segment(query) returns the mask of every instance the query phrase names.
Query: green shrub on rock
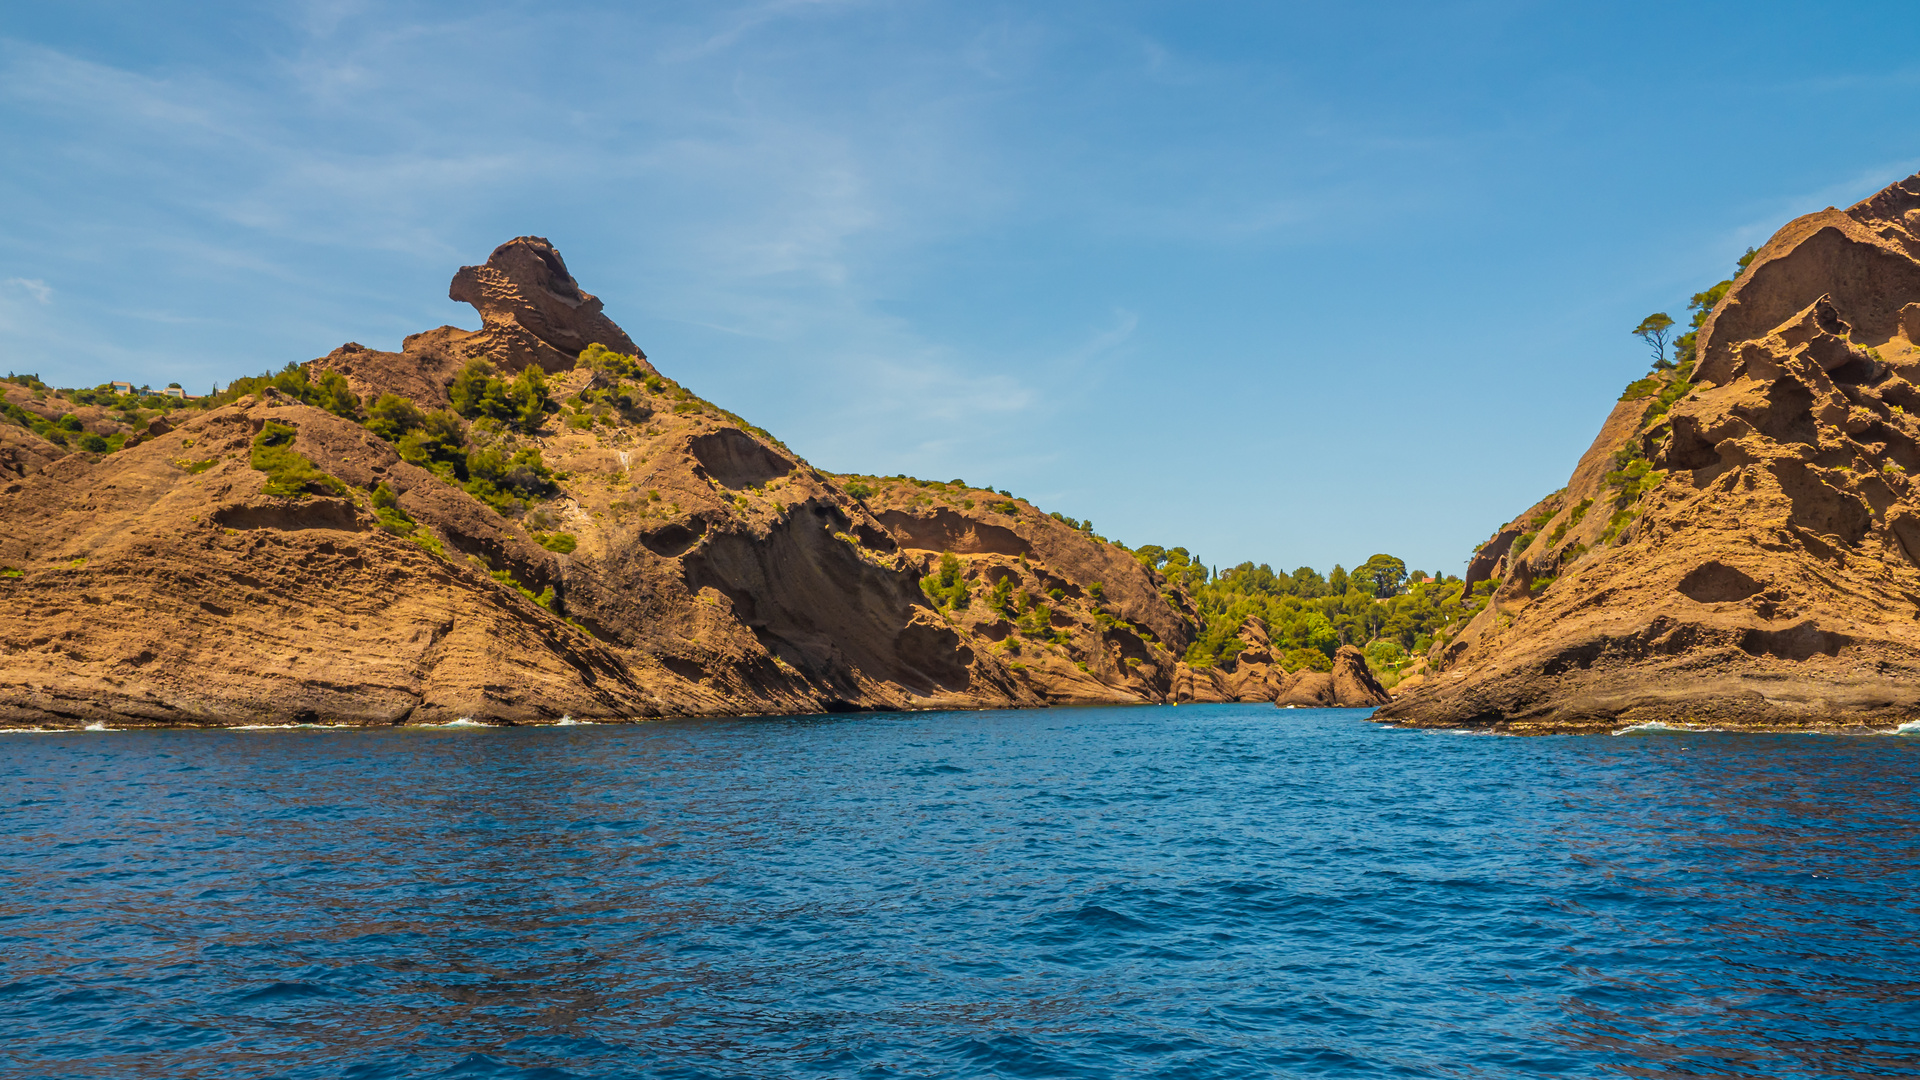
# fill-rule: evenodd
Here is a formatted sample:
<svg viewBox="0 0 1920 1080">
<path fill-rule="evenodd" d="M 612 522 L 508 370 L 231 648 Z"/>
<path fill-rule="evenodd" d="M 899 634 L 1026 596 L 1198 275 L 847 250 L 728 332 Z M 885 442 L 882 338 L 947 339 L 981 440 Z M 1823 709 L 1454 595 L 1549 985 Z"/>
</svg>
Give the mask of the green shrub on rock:
<svg viewBox="0 0 1920 1080">
<path fill-rule="evenodd" d="M 391 393 L 382 394 L 368 410 L 366 427 L 377 436 L 388 442 L 397 442 L 407 434 L 424 426 L 426 416 L 411 400 Z"/>
<path fill-rule="evenodd" d="M 942 554 L 937 571 L 921 580 L 923 591 L 937 607 L 964 610 L 969 606 L 970 591 L 962 575 L 962 567 L 956 556 L 950 551 Z"/>
<path fill-rule="evenodd" d="M 638 357 L 626 355 L 594 342 L 577 357 L 577 367 L 583 367 L 619 378 L 643 379 L 651 377 Z"/>
<path fill-rule="evenodd" d="M 1323 650 L 1311 648 L 1296 648 L 1288 651 L 1281 657 L 1281 666 L 1289 671 L 1305 670 L 1327 672 L 1332 671 L 1332 661 Z"/>
<path fill-rule="evenodd" d="M 277 496 L 300 498 L 310 493 L 345 494 L 346 488 L 340 481 L 318 469 L 310 460 L 291 449 L 297 429 L 276 421 L 267 421 L 252 441 L 250 459 L 252 467 L 267 474 L 267 481 L 262 493 Z"/>
<path fill-rule="evenodd" d="M 396 448 L 402 460 L 430 470 L 445 480 L 458 483 L 466 479 L 467 452 L 465 431 L 459 417 L 449 410 L 437 410 L 421 415 L 419 426 L 397 439 Z"/>
<path fill-rule="evenodd" d="M 496 447 L 484 447 L 469 451 L 466 460 L 467 481 L 461 486 L 470 494 L 491 506 L 505 517 L 525 511 L 528 501 L 552 494 L 556 489 L 552 472 L 545 466 L 539 449 L 526 447 L 507 453 Z"/>
<path fill-rule="evenodd" d="M 1007 576 L 996 581 L 989 592 L 986 602 L 989 609 L 1003 617 L 1007 616 L 1011 601 L 1014 578 Z"/>
<path fill-rule="evenodd" d="M 521 432 L 531 433 L 540 427 L 547 412 L 557 408 L 549 396 L 544 371 L 531 364 L 510 380 L 499 377 L 493 365 L 484 359 L 471 360 L 458 374 L 449 391 L 455 412 L 470 419 L 491 418 Z"/>
<path fill-rule="evenodd" d="M 371 494 L 371 502 L 377 520 L 384 531 L 403 537 L 412 537 L 418 526 L 399 505 L 397 495 L 385 482 L 380 482 Z"/>
</svg>

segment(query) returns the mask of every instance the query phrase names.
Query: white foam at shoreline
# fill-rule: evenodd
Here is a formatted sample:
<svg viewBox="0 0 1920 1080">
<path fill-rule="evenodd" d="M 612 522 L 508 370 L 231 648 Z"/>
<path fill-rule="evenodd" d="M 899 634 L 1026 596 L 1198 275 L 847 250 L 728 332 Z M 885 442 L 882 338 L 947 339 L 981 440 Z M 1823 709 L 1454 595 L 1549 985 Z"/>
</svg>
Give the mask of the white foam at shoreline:
<svg viewBox="0 0 1920 1080">
<path fill-rule="evenodd" d="M 85 725 L 83 730 L 88 731 L 108 731 L 115 730 L 110 728 L 103 722 L 96 721 Z"/>
<path fill-rule="evenodd" d="M 1663 734 L 1686 734 L 1720 732 L 1725 729 L 1706 727 L 1694 727 L 1674 725 L 1659 721 L 1647 721 L 1634 724 L 1614 732 L 1613 735 L 1618 736 L 1640 733 Z"/>
<path fill-rule="evenodd" d="M 470 717 L 462 717 L 436 726 L 443 727 L 484 727 L 491 726 L 482 722 L 477 721 Z"/>
<path fill-rule="evenodd" d="M 1920 721 L 1909 721 L 1899 725 L 1890 733 L 1894 735 L 1920 735 Z"/>
</svg>

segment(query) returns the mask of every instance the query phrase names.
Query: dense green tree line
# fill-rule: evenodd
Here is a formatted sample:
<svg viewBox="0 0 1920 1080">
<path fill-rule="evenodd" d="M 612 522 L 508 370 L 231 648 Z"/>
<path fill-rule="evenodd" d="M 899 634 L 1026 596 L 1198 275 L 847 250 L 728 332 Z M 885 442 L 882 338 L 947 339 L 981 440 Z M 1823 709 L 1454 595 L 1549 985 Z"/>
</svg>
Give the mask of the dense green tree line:
<svg viewBox="0 0 1920 1080">
<path fill-rule="evenodd" d="M 1333 653 L 1342 644 L 1369 646 L 1369 658 L 1382 666 L 1398 666 L 1410 651 L 1424 651 L 1443 630 L 1484 606 L 1484 589 L 1465 599 L 1459 577 L 1430 578 L 1417 572 L 1409 576 L 1403 560 L 1380 553 L 1350 572 L 1338 564 L 1326 576 L 1307 566 L 1282 575 L 1266 564 L 1243 563 L 1216 574 L 1184 549 L 1146 545 L 1134 552 L 1138 559 L 1187 591 L 1199 608 L 1201 632 L 1184 659 L 1196 666 L 1210 666 L 1232 660 L 1245 646 L 1236 636 L 1250 616 L 1265 622 L 1276 657 L 1287 669 L 1329 669 Z"/>
</svg>

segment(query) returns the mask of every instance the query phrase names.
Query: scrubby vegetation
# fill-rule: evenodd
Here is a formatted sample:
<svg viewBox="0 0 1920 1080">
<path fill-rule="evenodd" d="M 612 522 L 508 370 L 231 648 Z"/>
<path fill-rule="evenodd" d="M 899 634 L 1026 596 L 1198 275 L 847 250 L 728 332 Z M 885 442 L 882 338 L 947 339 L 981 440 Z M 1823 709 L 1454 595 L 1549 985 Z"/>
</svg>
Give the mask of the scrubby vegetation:
<svg viewBox="0 0 1920 1080">
<path fill-rule="evenodd" d="M 936 572 L 921 579 L 921 587 L 930 600 L 940 609 L 965 610 L 970 604 L 970 590 L 962 575 L 962 567 L 953 552 L 944 552 L 941 557 Z"/>
<path fill-rule="evenodd" d="M 557 492 L 552 473 L 544 464 L 538 448 L 489 445 L 469 450 L 466 463 L 468 476 L 462 486 L 468 492 L 507 517 L 524 512 L 529 501 L 549 496 Z"/>
<path fill-rule="evenodd" d="M 620 353 L 597 343 L 588 346 L 577 358 L 577 365 L 617 379 L 643 380 L 651 377 L 657 380 L 648 367 L 639 357 Z"/>
<path fill-rule="evenodd" d="M 531 363 L 511 379 L 502 378 L 493 364 L 483 359 L 475 359 L 466 364 L 458 374 L 449 391 L 454 411 L 466 418 L 476 420 L 484 418 L 496 421 L 508 429 L 531 434 L 541 427 L 548 412 L 557 410 L 549 395 L 544 372 Z"/>
<path fill-rule="evenodd" d="M 190 404 L 200 408 L 216 408 L 250 394 L 258 395 L 270 388 L 306 404 L 323 409 L 344 418 L 358 421 L 361 417 L 361 401 L 351 391 L 344 376 L 334 371 L 323 372 L 317 380 L 310 378 L 307 368 L 299 363 L 289 363 L 278 373 L 235 380 L 224 390 L 206 397 L 194 399 Z"/>
<path fill-rule="evenodd" d="M 5 420 L 29 429 L 56 445 L 67 446 L 72 437 L 77 436 L 83 429 L 77 417 L 69 413 L 50 418 L 31 412 L 11 403 L 5 403 L 3 409 Z"/>
<path fill-rule="evenodd" d="M 311 493 L 345 495 L 346 487 L 339 480 L 319 470 L 312 461 L 291 449 L 297 429 L 282 423 L 269 420 L 255 436 L 251 444 L 250 461 L 253 468 L 267 474 L 267 482 L 262 491 L 269 495 L 300 498 Z"/>
<path fill-rule="evenodd" d="M 611 386 L 590 388 L 569 401 L 568 426 L 582 430 L 590 428 L 615 408 L 628 414 L 650 409 L 647 399 L 657 397 L 670 402 L 670 411 L 677 414 L 705 414 L 732 424 L 785 450 L 785 444 L 766 430 L 750 423 L 738 415 L 698 396 L 673 380 L 655 374 L 640 358 L 619 353 L 596 343 L 584 350 L 577 359 L 576 366 L 591 369 L 599 375 L 614 380 Z M 637 379 L 639 387 L 628 387 L 620 380 Z"/>
<path fill-rule="evenodd" d="M 545 465 L 538 448 L 517 445 L 503 420 L 486 414 L 469 426 L 452 409 L 424 412 L 404 397 L 384 393 L 368 410 L 368 430 L 394 444 L 402 459 L 426 469 L 448 482 L 459 486 L 506 517 L 525 512 L 530 501 L 550 496 L 557 491 L 552 472 Z M 483 404 L 493 389 L 485 382 L 486 374 L 469 364 L 469 405 L 477 391 Z M 539 385 L 544 394 L 544 383 L 529 379 L 525 386 Z"/>
</svg>

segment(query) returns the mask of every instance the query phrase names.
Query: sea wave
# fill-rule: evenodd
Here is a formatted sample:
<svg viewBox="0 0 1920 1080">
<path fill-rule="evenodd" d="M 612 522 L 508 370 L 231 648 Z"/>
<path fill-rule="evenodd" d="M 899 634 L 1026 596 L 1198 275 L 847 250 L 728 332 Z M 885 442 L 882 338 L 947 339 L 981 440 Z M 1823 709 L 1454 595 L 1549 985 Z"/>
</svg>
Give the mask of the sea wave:
<svg viewBox="0 0 1920 1080">
<path fill-rule="evenodd" d="M 85 725 L 83 730 L 90 731 L 109 731 L 114 730 L 101 721 L 96 721 Z"/>
<path fill-rule="evenodd" d="M 1920 721 L 1910 721 L 1901 724 L 1892 730 L 1891 734 L 1898 735 L 1913 735 L 1920 736 Z"/>
<path fill-rule="evenodd" d="M 1671 724 L 1659 721 L 1647 721 L 1633 724 L 1614 732 L 1615 736 L 1635 734 L 1691 734 L 1723 731 L 1725 729 L 1710 727 L 1697 727 Z"/>
<path fill-rule="evenodd" d="M 442 727 L 485 727 L 492 726 L 469 717 L 463 717 L 438 725 L 427 725 Z"/>
</svg>

